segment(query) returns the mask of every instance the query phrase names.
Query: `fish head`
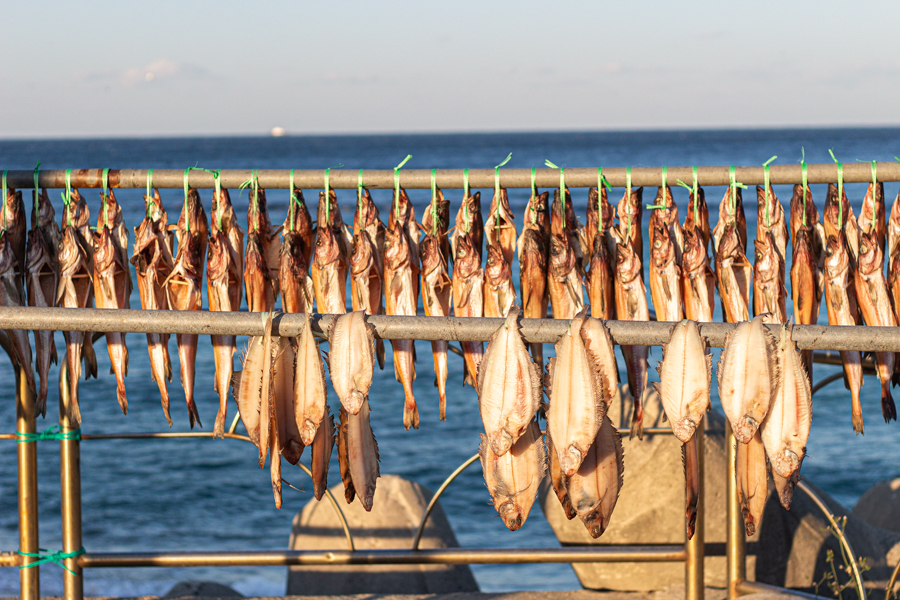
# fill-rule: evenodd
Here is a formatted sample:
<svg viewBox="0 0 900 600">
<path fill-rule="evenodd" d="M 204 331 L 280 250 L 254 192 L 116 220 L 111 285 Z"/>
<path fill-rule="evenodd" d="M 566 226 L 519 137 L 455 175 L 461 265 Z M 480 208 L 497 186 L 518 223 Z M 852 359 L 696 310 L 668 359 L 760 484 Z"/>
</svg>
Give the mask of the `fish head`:
<svg viewBox="0 0 900 600">
<path fill-rule="evenodd" d="M 617 216 L 624 229 L 630 217 L 632 224 L 640 222 L 640 216 L 641 216 L 643 188 L 638 186 L 637 188 L 631 188 L 631 193 L 629 194 L 627 188 L 623 197 L 618 204 L 617 209 Z"/>
<path fill-rule="evenodd" d="M 6 201 L 2 209 L 4 223 L 14 223 L 18 219 L 25 219 L 22 192 L 9 187 L 7 191 Z"/>
<path fill-rule="evenodd" d="M 584 524 L 592 538 L 597 539 L 604 533 L 608 525 L 609 519 L 604 516 L 601 505 L 584 516 L 582 518 Z"/>
<path fill-rule="evenodd" d="M 488 277 L 494 281 L 503 281 L 511 278 L 511 271 L 510 266 L 503 256 L 503 252 L 499 245 L 488 245 L 488 249 L 485 272 Z"/>
<path fill-rule="evenodd" d="M 796 262 L 800 261 L 804 262 L 812 260 L 812 245 L 811 232 L 808 226 L 799 228 L 794 236 L 793 245 L 793 261 Z"/>
<path fill-rule="evenodd" d="M 726 225 L 722 236 L 719 242 L 718 251 L 718 255 L 727 258 L 731 257 L 732 259 L 740 250 L 740 240 L 734 223 L 731 222 Z"/>
<path fill-rule="evenodd" d="M 177 225 L 177 229 L 181 232 L 187 232 L 189 228 L 192 235 L 198 231 L 204 240 L 208 237 L 208 223 L 199 193 L 195 188 L 189 188 L 185 204 L 182 209 Z"/>
<path fill-rule="evenodd" d="M 43 188 L 39 196 L 37 211 L 32 206 L 31 218 L 32 228 L 44 228 L 50 226 L 55 220 L 55 211 L 49 198 L 46 188 Z"/>
<path fill-rule="evenodd" d="M 109 188 L 105 195 L 102 190 L 100 194 L 101 207 L 98 213 L 98 228 L 104 225 L 115 227 L 123 222 L 122 209 L 117 200 L 113 189 Z"/>
<path fill-rule="evenodd" d="M 225 233 L 218 230 L 211 234 L 208 240 L 207 268 L 209 280 L 218 280 L 227 277 L 229 266 L 230 268 L 231 256 Z"/>
<path fill-rule="evenodd" d="M 633 281 L 635 277 L 639 276 L 641 272 L 641 264 L 640 260 L 629 243 L 617 244 L 616 263 L 616 268 L 621 280 L 625 282 Z"/>
<path fill-rule="evenodd" d="M 454 264 L 454 273 L 459 272 L 462 277 L 468 277 L 475 273 L 480 267 L 480 258 L 470 234 L 462 234 L 457 238 L 456 249 L 456 254 Z"/>
<path fill-rule="evenodd" d="M 440 248 L 440 242 L 438 238 L 432 235 L 428 234 L 420 241 L 418 246 L 423 273 L 429 273 L 440 266 L 444 262 Z"/>
<path fill-rule="evenodd" d="M 655 223 L 651 231 L 651 258 L 656 266 L 661 268 L 675 259 L 675 249 L 673 244 L 669 235 L 668 227 L 661 223 Z"/>
<path fill-rule="evenodd" d="M 515 502 L 513 500 L 509 500 L 498 508 L 498 513 L 506 526 L 511 531 L 515 531 L 521 528 L 525 521 L 526 516 L 523 512 L 522 508 Z"/>
<path fill-rule="evenodd" d="M 146 217 L 155 222 L 162 222 L 164 228 L 167 223 L 167 214 L 161 202 L 160 194 L 158 189 L 154 188 L 151 195 L 143 194 L 143 197 L 145 205 L 145 213 Z"/>
<path fill-rule="evenodd" d="M 337 236 L 334 230 L 330 227 L 317 227 L 317 234 L 315 244 L 314 259 L 317 265 L 322 268 L 340 259 L 340 249 Z"/>
<path fill-rule="evenodd" d="M 248 231 L 257 231 L 266 235 L 270 234 L 272 227 L 267 208 L 267 202 L 265 190 L 261 188 L 253 189 L 252 187 L 249 192 L 248 204 L 247 221 Z"/>
<path fill-rule="evenodd" d="M 365 228 L 376 223 L 379 217 L 379 212 L 372 199 L 370 192 L 367 188 L 362 188 L 360 191 L 357 204 L 357 209 L 354 214 L 354 229 Z"/>
<path fill-rule="evenodd" d="M 413 207 L 408 195 L 405 189 L 400 188 L 398 193 L 395 194 L 389 213 L 388 228 L 392 228 L 396 221 L 403 226 L 408 226 L 415 221 L 415 215 Z"/>
<path fill-rule="evenodd" d="M 686 225 L 683 230 L 683 243 L 682 266 L 685 271 L 692 271 L 706 256 L 706 252 L 702 245 L 702 238 L 698 229 L 692 220 L 690 222 L 686 220 Z M 689 210 L 689 220 L 692 211 Z"/>
<path fill-rule="evenodd" d="M 883 254 L 877 238 L 877 234 L 874 227 L 867 232 L 861 232 L 859 244 L 858 265 L 861 272 L 865 274 L 870 274 L 882 270 L 883 266 Z"/>
<path fill-rule="evenodd" d="M 840 218 L 844 224 L 848 221 L 850 208 L 845 189 L 841 190 L 841 194 L 838 193 L 838 188 L 834 183 L 829 183 L 826 197 L 824 213 L 824 219 L 833 223 L 837 226 Z"/>
<path fill-rule="evenodd" d="M 110 228 L 106 226 L 102 226 L 93 233 L 93 258 L 98 271 L 104 271 L 114 261 L 118 253 L 115 245 L 113 242 Z"/>
<path fill-rule="evenodd" d="M 409 245 L 407 237 L 402 225 L 399 221 L 395 221 L 392 226 L 387 228 L 385 234 L 385 263 L 395 270 L 400 268 L 403 264 L 409 260 Z"/>
<path fill-rule="evenodd" d="M 374 255 L 372 245 L 368 234 L 364 228 L 357 228 L 354 234 L 352 243 L 350 263 L 352 273 L 356 275 L 367 272 L 374 262 Z M 300 248 L 299 243 L 296 247 Z"/>
<path fill-rule="evenodd" d="M 825 266 L 828 271 L 832 273 L 840 273 L 847 269 L 849 265 L 849 259 L 843 232 L 840 236 L 830 235 L 826 243 L 825 254 Z"/>
<path fill-rule="evenodd" d="M 214 191 L 212 197 L 211 211 L 214 216 L 212 220 L 213 225 L 213 229 L 220 229 L 227 231 L 236 226 L 234 209 L 230 199 L 230 195 L 227 189 L 221 188 L 218 192 Z M 221 219 L 221 227 L 218 226 Z"/>
<path fill-rule="evenodd" d="M 341 212 L 334 189 L 329 189 L 327 199 L 324 191 L 319 192 L 319 200 L 317 208 L 317 228 L 322 228 L 327 227 L 338 228 L 342 227 L 343 223 Z"/>
<path fill-rule="evenodd" d="M 557 235 L 551 234 L 550 247 L 550 270 L 558 277 L 564 277 L 574 268 L 575 260 L 574 253 L 564 235 Z"/>
</svg>

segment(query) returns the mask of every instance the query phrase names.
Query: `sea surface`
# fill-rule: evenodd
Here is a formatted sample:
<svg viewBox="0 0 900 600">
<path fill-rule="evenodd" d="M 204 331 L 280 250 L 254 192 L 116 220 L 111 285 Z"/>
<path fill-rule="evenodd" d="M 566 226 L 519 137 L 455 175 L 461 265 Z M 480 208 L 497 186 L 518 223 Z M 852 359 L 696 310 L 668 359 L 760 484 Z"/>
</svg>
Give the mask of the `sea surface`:
<svg viewBox="0 0 900 600">
<path fill-rule="evenodd" d="M 541 167 L 546 158 L 563 167 L 760 164 L 777 154 L 776 164 L 799 162 L 803 147 L 807 162 L 830 162 L 829 149 L 842 161 L 892 160 L 900 151 L 900 129 L 773 130 L 299 137 L 0 141 L 0 169 L 32 169 L 39 160 L 44 168 L 273 168 L 322 169 L 342 163 L 348 169 L 389 169 L 412 153 L 408 168 L 491 168 L 513 152 L 509 167 Z M 256 550 L 286 548 L 293 516 L 311 499 L 311 486 L 301 471 L 286 465 L 284 476 L 303 492 L 285 487 L 283 509 L 274 508 L 268 470 L 258 468 L 254 448 L 239 441 L 188 440 L 88 441 L 82 444 L 84 546 L 92 551 Z M 421 413 L 421 429 L 407 432 L 402 427 L 402 388 L 393 378 L 390 350 L 385 371 L 376 370 L 371 397 L 373 427 L 381 449 L 382 472 L 406 476 L 433 490 L 461 463 L 477 452 L 480 423 L 474 390 L 462 386 L 462 360 L 451 353 L 447 421 L 440 422 L 429 343 L 418 342 L 416 394 Z M 878 379 L 867 375 L 862 397 L 867 434 L 857 437 L 851 429 L 849 396 L 838 382 L 815 395 L 813 427 L 802 474 L 849 507 L 875 482 L 899 475 L 900 425 L 881 420 Z M 119 409 L 104 342 L 97 343 L 101 378 L 80 383 L 84 433 L 167 431 L 156 385 L 151 381 L 145 335 L 129 334 L 130 370 L 126 381 L 130 411 L 125 417 Z M 557 541 L 537 505 L 522 530 L 509 533 L 495 514 L 477 462 L 451 485 L 441 501 L 461 545 L 514 547 L 557 546 Z M 180 579 L 211 579 L 231 585 L 246 595 L 276 595 L 285 593 L 285 568 L 99 569 L 85 573 L 86 594 L 120 596 L 163 594 Z M 579 584 L 569 565 L 473 566 L 482 591 L 576 589 Z M 39 444 L 39 488 L 42 548 L 60 549 L 60 500 L 57 444 Z M 0 551 L 17 549 L 16 459 L 14 442 L 0 442 L 6 460 L 0 461 Z M 197 361 L 196 394 L 203 425 L 211 428 L 219 404 L 212 385 L 214 369 L 211 344 L 201 338 Z M 0 360 L 0 432 L 15 431 L 14 376 L 7 360 Z M 188 431 L 173 336 L 171 347 L 175 380 L 169 384 L 175 431 Z M 141 221 L 143 208 L 140 190 L 117 190 L 129 231 Z M 42 568 L 42 593 L 61 594 L 60 570 L 51 564 Z M 281 223 L 287 208 L 286 190 L 268 192 L 271 221 Z M 0 596 L 17 594 L 18 571 L 0 568 Z M 181 190 L 162 190 L 162 199 L 174 223 L 182 200 Z M 511 205 L 520 222 L 529 191 L 510 190 Z M 749 190 L 745 202 L 750 240 L 755 232 L 755 193 Z M 848 184 L 847 193 L 857 215 L 865 190 L 864 184 Z M 427 189 L 409 191 L 419 216 L 430 201 Z M 713 224 L 724 188 L 706 189 Z M 572 189 L 573 201 L 583 221 L 587 198 L 586 189 Z M 353 192 L 338 191 L 346 220 L 352 221 Z M 38 423 L 39 431 L 55 423 L 55 391 L 52 384 L 47 419 Z M 384 216 L 390 203 L 390 190 L 372 192 Z M 241 218 L 247 211 L 247 194 L 231 192 Z M 83 190 L 96 220 L 100 191 Z M 676 186 L 673 191 L 683 218 L 688 192 Z M 773 186 L 785 208 L 790 200 L 790 186 Z M 826 186 L 812 185 L 813 196 L 821 212 Z M 816 365 L 816 381 L 837 371 L 838 367 Z M 448 190 L 453 215 L 462 191 Z M 887 184 L 889 205 L 897 194 L 899 184 Z M 316 190 L 304 190 L 312 211 Z M 331 484 L 339 481 L 336 460 L 331 469 Z M 51 194 L 59 216 L 61 202 L 58 191 Z M 200 192 L 208 212 L 211 192 Z M 653 368 L 661 354 L 654 348 L 650 363 Z M 489 205 L 491 190 L 484 190 L 484 211 Z M 648 189 L 644 199 L 651 203 L 656 189 Z M 616 203 L 622 192 L 614 189 L 609 199 Z M 62 334 L 55 337 L 63 357 Z M 131 306 L 140 306 L 136 288 Z M 828 321 L 823 305 L 820 322 Z"/>
</svg>

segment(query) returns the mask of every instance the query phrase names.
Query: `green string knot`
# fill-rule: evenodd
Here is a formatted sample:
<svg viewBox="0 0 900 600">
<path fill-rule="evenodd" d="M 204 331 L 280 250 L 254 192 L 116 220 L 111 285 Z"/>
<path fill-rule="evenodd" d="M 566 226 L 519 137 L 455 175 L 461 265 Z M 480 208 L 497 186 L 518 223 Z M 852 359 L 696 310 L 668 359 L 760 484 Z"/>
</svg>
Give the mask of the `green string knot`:
<svg viewBox="0 0 900 600">
<path fill-rule="evenodd" d="M 64 431 L 61 430 L 60 426 L 55 425 L 39 433 L 26 433 L 16 432 L 17 439 L 17 443 L 30 443 L 49 440 L 72 440 L 81 441 L 81 432 L 80 428 Z"/>
<path fill-rule="evenodd" d="M 50 553 L 44 549 L 39 549 L 39 553 L 31 553 L 18 551 L 18 554 L 25 557 L 40 559 L 25 565 L 20 565 L 19 570 L 34 567 L 47 563 L 55 563 L 74 576 L 78 574 L 64 565 L 63 561 L 69 559 L 78 557 L 86 553 L 83 547 L 73 552 L 65 552 L 59 551 Z"/>
<path fill-rule="evenodd" d="M 499 197 L 500 193 L 500 180 L 499 169 L 510 161 L 513 153 L 511 151 L 506 158 L 499 164 L 495 166 L 495 196 L 497 199 L 497 207 L 495 215 L 495 229 L 500 229 L 500 201 Z"/>
<path fill-rule="evenodd" d="M 843 168 L 842 163 L 837 160 L 834 155 L 832 149 L 829 149 L 829 153 L 837 166 L 838 202 L 839 200 L 839 230 L 843 230 Z M 874 195 L 874 188 L 873 193 Z"/>
<path fill-rule="evenodd" d="M 399 200 L 400 184 L 400 179 L 399 170 L 413 157 L 410 153 L 394 169 L 394 193 L 395 215 L 399 220 L 400 214 Z"/>
<path fill-rule="evenodd" d="M 770 203 L 769 199 L 770 189 L 770 163 L 777 159 L 777 156 L 772 156 L 770 159 L 763 163 L 764 171 L 764 189 L 765 211 L 765 216 L 766 226 L 770 227 Z"/>
<path fill-rule="evenodd" d="M 560 188 L 559 186 L 562 214 L 561 216 L 562 228 L 564 231 L 566 227 L 566 199 L 565 194 L 566 190 L 564 172 L 564 167 L 560 167 L 556 165 L 549 160 L 545 158 L 545 165 L 550 168 L 557 169 L 560 171 Z"/>
</svg>

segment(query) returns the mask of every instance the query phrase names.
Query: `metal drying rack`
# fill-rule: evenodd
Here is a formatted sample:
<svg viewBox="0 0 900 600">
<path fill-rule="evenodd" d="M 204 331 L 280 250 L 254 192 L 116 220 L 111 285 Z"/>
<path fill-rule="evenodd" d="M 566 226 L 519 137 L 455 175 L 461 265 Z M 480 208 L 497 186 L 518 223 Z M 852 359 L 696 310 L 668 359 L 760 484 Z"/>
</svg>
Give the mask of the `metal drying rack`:
<svg viewBox="0 0 900 600">
<path fill-rule="evenodd" d="M 83 435 L 60 440 L 60 461 L 64 599 L 83 599 L 83 569 L 105 567 L 157 567 L 435 564 L 490 564 L 640 562 L 684 562 L 686 600 L 701 600 L 704 596 L 704 435 L 699 436 L 700 488 L 695 535 L 683 545 L 596 545 L 525 549 L 481 548 L 418 549 L 427 518 L 438 498 L 459 473 L 476 461 L 470 457 L 445 480 L 426 509 L 410 550 L 354 550 L 351 533 L 338 503 L 331 497 L 348 541 L 348 551 L 287 550 L 216 552 L 83 552 L 80 459 L 80 440 L 195 438 L 212 437 L 210 433 L 161 433 Z M 187 333 L 205 335 L 263 335 L 263 324 L 257 315 L 237 312 L 120 310 L 0 307 L 0 330 L 110 331 L 129 333 Z M 20 567 L 20 599 L 39 600 L 39 566 L 28 566 L 40 561 L 36 444 L 20 442 L 17 446 L 19 531 L 19 551 L 0 552 L 0 566 Z M 380 339 L 487 341 L 504 319 L 408 316 L 367 316 Z M 729 598 L 760 591 L 777 591 L 815 599 L 813 595 L 746 580 L 745 534 L 735 481 L 735 438 L 726 425 L 728 461 L 726 564 Z M 856 350 L 900 352 L 900 328 L 794 325 L 791 336 L 801 350 Z M 558 187 L 563 172 L 557 169 L 474 169 L 466 173 L 459 169 L 434 171 L 436 185 L 446 189 L 478 188 L 501 187 L 520 188 L 540 187 Z M 696 173 L 698 185 L 763 184 L 766 179 L 764 167 L 667 167 L 668 180 L 691 181 Z M 673 323 L 613 321 L 607 323 L 613 342 L 620 345 L 660 345 L 668 341 Z M 432 182 L 432 170 L 374 170 L 363 172 L 366 188 L 429 189 Z M 206 170 L 153 170 L 153 186 L 160 188 L 214 188 L 217 177 Z M 218 171 L 219 186 L 236 187 L 255 176 L 262 188 L 289 188 L 292 172 L 285 170 L 247 170 Z M 29 390 L 22 370 L 12 358 L 16 372 L 16 428 L 19 434 L 35 434 L 34 394 Z M 604 168 L 601 175 L 614 187 L 660 185 L 663 168 Z M 522 334 L 527 342 L 554 344 L 565 331 L 569 322 L 555 319 L 522 319 Z M 809 487 L 800 482 L 797 488 L 809 495 L 831 522 L 850 560 L 857 593 L 865 600 L 865 591 L 854 554 L 832 514 Z M 149 170 L 107 170 L 109 188 L 145 188 Z M 67 181 L 72 187 L 101 188 L 104 182 L 104 169 L 70 169 Z M 809 184 L 838 182 L 840 166 L 832 164 L 806 164 L 806 180 Z M 565 170 L 565 185 L 572 188 L 597 186 L 598 169 L 573 168 Z M 803 166 L 775 165 L 770 167 L 769 184 L 801 183 Z M 274 318 L 273 335 L 296 336 L 304 323 L 303 315 L 281 314 Z M 725 336 L 735 325 L 705 322 L 699 329 L 711 347 L 722 347 Z M 293 180 L 295 188 L 323 188 L 326 176 L 324 171 L 294 170 Z M 842 178 L 845 183 L 872 181 L 872 165 L 864 163 L 843 164 Z M 334 189 L 356 189 L 360 181 L 358 171 L 330 170 L 328 185 Z M 67 170 L 44 170 L 37 174 L 39 187 L 65 188 Z M 35 171 L 8 170 L 8 186 L 29 189 L 35 185 Z M 68 386 L 60 385 L 59 424 L 63 433 L 79 428 L 67 420 Z M 877 164 L 878 181 L 900 181 L 900 162 Z M 314 315 L 313 332 L 324 333 L 334 315 Z M 249 441 L 247 437 L 235 433 L 236 419 L 225 438 Z M 816 362 L 835 363 L 834 355 L 816 353 Z M 13 357 L 7 336 L 0 331 L 0 345 Z M 668 428 L 644 429 L 648 435 L 672 433 Z M 1 434 L 0 439 L 19 440 L 18 434 Z M 832 377 L 817 384 L 816 389 L 838 378 Z M 65 382 L 65 363 L 59 375 Z"/>
</svg>

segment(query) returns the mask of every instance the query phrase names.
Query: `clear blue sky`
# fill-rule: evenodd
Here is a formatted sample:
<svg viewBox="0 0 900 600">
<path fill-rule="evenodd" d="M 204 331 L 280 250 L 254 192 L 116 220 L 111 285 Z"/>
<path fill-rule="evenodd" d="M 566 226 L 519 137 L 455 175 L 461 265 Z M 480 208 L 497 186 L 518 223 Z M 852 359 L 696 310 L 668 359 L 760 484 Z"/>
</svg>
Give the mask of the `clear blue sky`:
<svg viewBox="0 0 900 600">
<path fill-rule="evenodd" d="M 3 2 L 0 42 L 0 137 L 264 134 L 277 125 L 295 134 L 314 133 L 560 130 L 867 125 L 900 125 L 900 2 L 765 1 L 761 2 L 565 1 L 517 1 L 177 2 Z"/>
</svg>

